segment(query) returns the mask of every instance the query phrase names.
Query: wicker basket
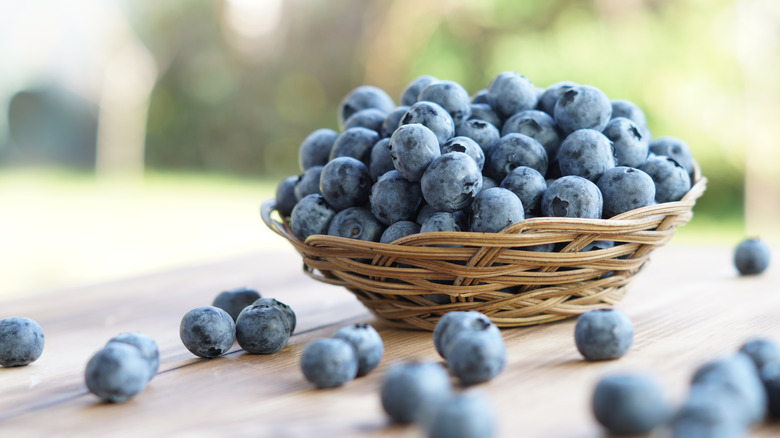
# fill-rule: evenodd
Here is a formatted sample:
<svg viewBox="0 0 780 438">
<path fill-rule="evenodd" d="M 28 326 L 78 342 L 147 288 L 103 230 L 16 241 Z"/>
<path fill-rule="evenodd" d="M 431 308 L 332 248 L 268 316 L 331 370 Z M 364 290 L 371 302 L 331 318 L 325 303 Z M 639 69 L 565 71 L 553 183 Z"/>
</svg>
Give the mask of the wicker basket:
<svg viewBox="0 0 780 438">
<path fill-rule="evenodd" d="M 653 249 L 665 244 L 673 237 L 674 229 L 690 221 L 693 207 L 706 188 L 706 178 L 697 177 L 696 182 L 682 200 L 635 209 L 609 219 L 590 219 L 547 217 L 526 219 L 497 233 L 445 232 L 413 234 L 387 244 L 316 234 L 302 241 L 293 234 L 288 223 L 275 212 L 275 199 L 267 200 L 261 207 L 262 218 L 269 228 L 289 241 L 302 256 L 306 273 L 319 281 L 346 287 L 376 316 L 398 327 L 432 330 L 443 313 L 459 310 L 476 310 L 488 315 L 499 327 L 513 327 L 551 322 L 578 315 L 590 309 L 610 306 L 620 301 L 632 279 L 643 267 Z M 607 240 L 616 242 L 614 247 L 580 252 L 588 243 Z M 523 248 L 550 243 L 558 244 L 558 252 L 535 252 Z"/>
</svg>

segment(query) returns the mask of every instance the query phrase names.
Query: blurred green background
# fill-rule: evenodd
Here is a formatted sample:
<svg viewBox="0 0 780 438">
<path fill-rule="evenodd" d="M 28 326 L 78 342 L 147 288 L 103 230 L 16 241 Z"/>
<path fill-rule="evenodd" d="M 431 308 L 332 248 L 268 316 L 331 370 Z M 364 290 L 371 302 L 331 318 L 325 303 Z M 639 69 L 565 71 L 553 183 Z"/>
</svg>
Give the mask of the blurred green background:
<svg viewBox="0 0 780 438">
<path fill-rule="evenodd" d="M 16 2 L 0 0 L 0 243 L 1 294 L 75 285 L 234 256 L 251 251 L 288 249 L 284 241 L 267 231 L 257 215 L 260 202 L 273 196 L 277 181 L 298 171 L 297 154 L 301 139 L 319 127 L 337 128 L 336 106 L 348 91 L 361 84 L 379 85 L 397 100 L 406 84 L 421 73 L 460 82 L 472 94 L 484 87 L 500 71 L 516 70 L 542 88 L 562 80 L 594 85 L 613 98 L 631 99 L 644 109 L 654 136 L 672 135 L 688 141 L 710 186 L 695 208 L 695 219 L 679 231 L 673 244 L 691 242 L 735 245 L 745 234 L 760 235 L 777 244 L 780 209 L 780 2 L 773 0 L 544 0 L 527 1 L 337 0 L 105 1 L 93 0 Z"/>
</svg>

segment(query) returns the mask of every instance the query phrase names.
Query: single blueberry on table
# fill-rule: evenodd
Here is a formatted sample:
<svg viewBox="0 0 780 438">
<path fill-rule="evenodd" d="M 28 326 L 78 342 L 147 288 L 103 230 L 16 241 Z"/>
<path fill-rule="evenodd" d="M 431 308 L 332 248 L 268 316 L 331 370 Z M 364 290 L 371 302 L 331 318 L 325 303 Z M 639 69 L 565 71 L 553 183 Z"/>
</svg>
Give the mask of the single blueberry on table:
<svg viewBox="0 0 780 438">
<path fill-rule="evenodd" d="M 451 116 L 444 108 L 434 102 L 420 101 L 411 106 L 401 120 L 401 126 L 412 124 L 421 124 L 431 130 L 434 134 L 439 144 L 442 144 L 455 135 L 455 125 Z"/>
<path fill-rule="evenodd" d="M 359 160 L 368 165 L 372 148 L 375 143 L 380 140 L 379 134 L 373 130 L 361 127 L 355 127 L 344 130 L 338 137 L 334 143 L 329 156 L 329 162 L 336 158 L 345 156 L 352 157 Z"/>
<path fill-rule="evenodd" d="M 234 289 L 221 292 L 215 297 L 212 303 L 212 306 L 220 308 L 226 311 L 231 317 L 235 321 L 243 309 L 251 304 L 261 297 L 260 293 L 253 289 L 246 287 L 242 287 Z"/>
<path fill-rule="evenodd" d="M 323 167 L 319 183 L 319 191 L 331 207 L 336 211 L 340 211 L 350 207 L 364 205 L 368 200 L 372 184 L 372 179 L 368 167 L 363 162 L 352 157 L 336 157 Z"/>
<path fill-rule="evenodd" d="M 401 105 L 410 106 L 417 102 L 420 92 L 428 85 L 439 80 L 438 78 L 428 75 L 421 75 L 410 82 L 404 90 L 401 97 Z"/>
<path fill-rule="evenodd" d="M 378 365 L 384 352 L 384 345 L 381 337 L 374 327 L 370 325 L 362 323 L 355 323 L 340 328 L 333 336 L 335 338 L 343 339 L 349 342 L 355 349 L 357 353 L 358 363 L 357 377 L 364 376 Z"/>
<path fill-rule="evenodd" d="M 385 91 L 377 87 L 368 85 L 362 85 L 350 91 L 340 102 L 338 115 L 340 126 L 344 126 L 345 121 L 355 113 L 361 110 L 371 108 L 375 108 L 385 113 L 389 113 L 395 108 L 395 104 Z"/>
<path fill-rule="evenodd" d="M 427 426 L 427 433 L 429 438 L 490 438 L 494 436 L 494 416 L 492 407 L 483 396 L 472 391 L 468 391 L 454 396 L 441 403 Z"/>
<path fill-rule="evenodd" d="M 288 305 L 273 298 L 265 297 L 259 299 L 252 303 L 253 305 L 258 306 L 273 307 L 281 311 L 286 317 L 288 321 L 289 331 L 291 337 L 297 325 L 297 320 L 296 315 L 292 308 Z"/>
<path fill-rule="evenodd" d="M 110 339 L 107 343 L 119 342 L 131 345 L 139 349 L 142 357 L 147 362 L 148 368 L 148 375 L 149 381 L 156 375 L 160 364 L 160 354 L 157 342 L 152 338 L 144 334 L 143 333 L 122 333 Z"/>
<path fill-rule="evenodd" d="M 499 141 L 490 151 L 488 155 L 484 173 L 490 177 L 497 181 L 502 181 L 508 174 L 513 169 L 520 166 L 525 166 L 533 168 L 543 175 L 547 173 L 549 161 L 547 153 L 543 145 L 535 139 L 526 135 L 517 133 L 511 133 L 502 137 Z"/>
<path fill-rule="evenodd" d="M 369 161 L 369 172 L 373 181 L 377 181 L 381 176 L 389 171 L 395 170 L 393 162 L 389 149 L 390 138 L 383 138 L 376 143 L 372 148 Z"/>
<path fill-rule="evenodd" d="M 485 163 L 485 153 L 479 144 L 474 140 L 466 136 L 456 136 L 441 145 L 441 154 L 443 155 L 452 152 L 459 152 L 464 153 L 472 158 L 477 165 L 480 172 L 482 171 Z"/>
<path fill-rule="evenodd" d="M 310 134 L 304 139 L 299 148 L 299 166 L 302 171 L 314 166 L 322 166 L 327 163 L 333 145 L 338 135 L 336 131 L 329 129 L 317 129 Z"/>
<path fill-rule="evenodd" d="M 424 221 L 419 230 L 420 233 L 437 232 L 456 232 L 463 231 L 454 215 L 450 212 L 435 212 Z"/>
<path fill-rule="evenodd" d="M 539 97 L 535 86 L 526 77 L 514 72 L 502 72 L 493 79 L 489 85 L 486 98 L 491 107 L 499 113 L 500 117 L 507 118 L 516 113 L 521 111 L 535 108 Z"/>
<path fill-rule="evenodd" d="M 300 179 L 298 175 L 293 175 L 282 180 L 277 187 L 275 195 L 276 203 L 276 209 L 282 217 L 289 217 L 294 207 L 298 200 L 295 194 L 295 187 Z"/>
<path fill-rule="evenodd" d="M 770 362 L 780 362 L 780 344 L 765 338 L 754 338 L 743 344 L 739 351 L 751 358 L 759 371 Z"/>
<path fill-rule="evenodd" d="M 559 98 L 568 90 L 578 85 L 577 83 L 569 81 L 562 81 L 551 85 L 544 90 L 541 94 L 536 108 L 552 116 L 554 115 L 554 111 L 555 105 Z"/>
<path fill-rule="evenodd" d="M 380 243 L 391 243 L 400 238 L 410 235 L 419 233 L 421 229 L 421 226 L 415 222 L 407 220 L 402 220 L 394 223 L 387 227 L 380 238 Z"/>
<path fill-rule="evenodd" d="M 327 202 L 323 196 L 318 194 L 313 194 L 305 197 L 298 202 L 291 212 L 290 221 L 290 226 L 293 232 L 299 239 L 304 240 L 311 235 L 316 234 L 327 234 L 327 230 L 331 220 L 335 216 L 336 212 Z"/>
<path fill-rule="evenodd" d="M 670 426 L 673 438 L 733 438 L 746 436 L 748 426 L 740 416 L 740 411 L 735 403 L 738 399 L 734 397 L 734 392 L 722 386 L 703 383 L 692 386 L 688 395 L 673 417 Z"/>
<path fill-rule="evenodd" d="M 747 425 L 755 424 L 763 420 L 767 413 L 767 395 L 756 368 L 750 357 L 742 353 L 737 354 L 705 363 L 696 370 L 692 379 L 692 385 L 705 384 L 719 386 L 731 394 L 732 409 L 743 423 Z"/>
<path fill-rule="evenodd" d="M 26 317 L 9 317 L 0 320 L 0 365 L 4 367 L 15 367 L 27 365 L 37 360 L 42 354 L 45 342 L 45 336 L 39 324 L 35 321 Z"/>
<path fill-rule="evenodd" d="M 644 163 L 648 156 L 649 152 L 649 145 L 646 138 L 641 129 L 636 123 L 626 118 L 620 117 L 615 118 L 613 117 L 604 129 L 603 133 L 612 143 L 617 166 L 625 166 L 638 167 Z"/>
<path fill-rule="evenodd" d="M 563 137 L 558 133 L 558 128 L 553 118 L 545 112 L 537 110 L 526 110 L 513 115 L 504 122 L 501 132 L 503 136 L 513 133 L 523 134 L 533 138 L 539 142 L 546 150 L 548 157 L 555 157 Z"/>
<path fill-rule="evenodd" d="M 249 353 L 262 354 L 272 354 L 278 352 L 287 345 L 291 332 L 288 317 L 277 308 L 270 305 L 253 304 L 243 309 L 236 321 L 236 339 L 241 347 Z"/>
<path fill-rule="evenodd" d="M 603 130 L 611 118 L 612 108 L 609 98 L 600 89 L 587 85 L 578 85 L 565 91 L 556 102 L 553 112 L 553 116 L 557 124 L 564 134 L 568 134 L 580 129 L 591 129 L 599 132 Z"/>
<path fill-rule="evenodd" d="M 684 168 L 676 161 L 669 157 L 656 155 L 651 154 L 639 169 L 650 175 L 654 182 L 656 187 L 656 202 L 660 203 L 678 201 L 691 189 L 691 182 L 690 177 Z"/>
<path fill-rule="evenodd" d="M 618 309 L 610 308 L 603 308 L 588 311 L 583 313 L 579 316 L 575 326 L 575 339 L 576 347 L 586 360 L 591 361 L 616 359 L 623 356 L 630 348 L 633 342 L 634 331 L 633 324 L 627 315 Z"/>
<path fill-rule="evenodd" d="M 595 388 L 592 398 L 592 410 L 597 421 L 602 425 L 613 435 L 642 435 L 650 433 L 654 428 L 667 420 L 671 413 L 671 406 L 665 395 L 661 386 L 655 378 L 647 374 L 631 373 L 621 373 L 606 376 L 600 379 Z"/>
<path fill-rule="evenodd" d="M 356 127 L 363 127 L 375 131 L 380 134 L 382 133 L 382 128 L 385 120 L 388 114 L 375 108 L 368 108 L 356 112 L 345 121 L 344 126 L 345 130 Z"/>
<path fill-rule="evenodd" d="M 452 212 L 468 207 L 479 193 L 482 185 L 482 175 L 478 165 L 468 154 L 461 152 L 450 152 L 439 156 L 433 160 L 425 171 L 420 182 L 422 194 L 427 203 L 438 211 Z"/>
<path fill-rule="evenodd" d="M 331 388 L 341 386 L 356 377 L 358 369 L 358 357 L 355 349 L 347 340 L 335 338 L 320 338 L 308 343 L 302 351 L 300 366 L 305 378 L 319 388 Z"/>
<path fill-rule="evenodd" d="M 542 215 L 550 217 L 574 217 L 596 219 L 602 218 L 603 202 L 603 196 L 597 185 L 583 177 L 571 175 L 562 177 L 552 181 L 543 194 L 541 204 Z"/>
<path fill-rule="evenodd" d="M 518 196 L 509 190 L 499 187 L 481 191 L 472 203 L 471 212 L 471 231 L 476 232 L 498 232 L 511 225 L 522 221 L 525 217 L 522 202 Z"/>
<path fill-rule="evenodd" d="M 769 265 L 771 257 L 770 247 L 765 242 L 757 238 L 750 238 L 742 241 L 736 248 L 734 254 L 734 264 L 741 275 L 756 275 L 765 271 Z"/>
<path fill-rule="evenodd" d="M 499 130 L 492 123 L 482 119 L 473 118 L 456 127 L 455 135 L 459 137 L 468 137 L 475 141 L 482 149 L 485 156 L 487 156 L 492 148 L 499 142 L 501 136 Z"/>
<path fill-rule="evenodd" d="M 516 194 L 521 201 L 524 208 L 525 217 L 538 214 L 540 210 L 542 196 L 547 188 L 547 183 L 543 175 L 536 170 L 526 166 L 521 166 L 513 169 L 504 179 L 501 183 L 500 187 L 507 189 Z"/>
<path fill-rule="evenodd" d="M 649 145 L 649 150 L 656 155 L 670 157 L 684 167 L 690 178 L 692 179 L 694 175 L 696 164 L 689 146 L 685 141 L 675 137 L 667 136 L 654 139 Z"/>
<path fill-rule="evenodd" d="M 603 217 L 608 218 L 638 208 L 655 204 L 655 185 L 651 177 L 641 170 L 631 167 L 618 166 L 605 171 L 599 179 L 597 185 L 603 196 Z"/>
<path fill-rule="evenodd" d="M 503 121 L 488 103 L 471 103 L 471 116 L 469 120 L 481 120 L 492 124 L 494 127 L 499 128 L 503 126 Z M 456 125 L 456 134 L 458 128 Z M 467 122 L 463 122 L 462 124 Z"/>
<path fill-rule="evenodd" d="M 600 132 L 590 129 L 582 129 L 571 133 L 563 140 L 557 153 L 558 164 L 562 175 L 577 175 L 596 182 L 605 171 L 616 166 L 615 158 L 613 152 L 612 142 Z"/>
<path fill-rule="evenodd" d="M 109 342 L 106 346 L 97 352 L 88 362 L 85 372 L 85 382 L 88 390 L 104 401 L 116 403 L 124 402 L 142 392 L 150 379 L 148 362 L 144 358 L 140 349 L 132 345 L 121 342 Z"/>
<path fill-rule="evenodd" d="M 197 356 L 205 358 L 215 358 L 227 352 L 231 347 L 235 339 L 236 331 L 235 323 L 228 313 L 219 308 L 211 306 L 202 306 L 188 311 L 181 320 L 179 333 L 184 346 L 191 352 Z"/>
<path fill-rule="evenodd" d="M 310 194 L 320 194 L 320 181 L 322 172 L 324 167 L 322 166 L 313 166 L 304 171 L 295 185 L 294 190 L 295 197 L 297 201 Z"/>
<path fill-rule="evenodd" d="M 440 318 L 435 327 L 433 333 L 433 337 L 434 347 L 441 357 L 447 359 L 447 353 L 450 349 L 452 340 L 462 333 L 469 332 L 481 332 L 486 331 L 491 333 L 491 336 L 501 337 L 500 331 L 485 314 L 475 311 L 454 311 L 447 313 Z"/>
<path fill-rule="evenodd" d="M 506 348 L 503 338 L 491 326 L 482 330 L 465 330 L 455 335 L 450 339 L 446 355 L 448 369 L 465 385 L 471 385 L 489 381 L 502 372 L 506 365 Z"/>
<path fill-rule="evenodd" d="M 389 146 L 389 152 L 395 168 L 401 176 L 410 181 L 419 182 L 423 174 L 433 160 L 441 154 L 440 142 L 432 130 L 421 124 L 414 123 L 402 125 L 392 135 Z"/>
<path fill-rule="evenodd" d="M 452 390 L 450 377 L 444 367 L 434 362 L 403 362 L 391 366 L 387 371 L 382 381 L 380 397 L 383 408 L 393 421 L 400 423 L 408 423 L 428 420 L 440 403 L 448 399 Z"/>
<path fill-rule="evenodd" d="M 385 138 L 389 138 L 393 133 L 401 124 L 401 120 L 409 109 L 409 106 L 403 105 L 396 108 L 390 113 L 386 117 L 382 125 L 380 133 L 381 137 Z"/>
<path fill-rule="evenodd" d="M 455 125 L 456 126 L 468 120 L 471 115 L 471 105 L 470 98 L 467 92 L 461 85 L 453 81 L 444 80 L 431 83 L 422 89 L 418 97 L 418 101 L 425 101 L 434 102 L 438 104 L 448 112 L 452 118 Z"/>
<path fill-rule="evenodd" d="M 369 198 L 372 214 L 384 224 L 389 225 L 399 221 L 410 220 L 416 216 L 418 208 L 422 201 L 422 192 L 419 183 L 410 181 L 402 177 L 398 171 L 393 170 L 384 174 L 373 184 Z"/>
<path fill-rule="evenodd" d="M 386 227 L 372 214 L 370 210 L 364 207 L 351 207 L 337 213 L 332 220 L 328 229 L 328 235 L 360 240 L 378 242 Z"/>
<path fill-rule="evenodd" d="M 646 116 L 640 107 L 631 101 L 623 99 L 611 99 L 612 114 L 611 117 L 613 119 L 621 117 L 626 118 L 632 121 L 640 128 L 644 138 L 648 144 L 651 139 L 651 134 L 648 128 Z"/>
</svg>

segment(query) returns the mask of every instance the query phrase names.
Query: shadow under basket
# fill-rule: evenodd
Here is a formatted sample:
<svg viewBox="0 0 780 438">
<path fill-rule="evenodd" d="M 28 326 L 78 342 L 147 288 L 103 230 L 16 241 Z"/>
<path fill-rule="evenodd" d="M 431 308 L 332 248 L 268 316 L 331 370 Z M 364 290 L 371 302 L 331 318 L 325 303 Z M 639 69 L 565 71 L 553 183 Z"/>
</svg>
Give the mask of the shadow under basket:
<svg viewBox="0 0 780 438">
<path fill-rule="evenodd" d="M 407 236 L 388 244 L 324 235 L 313 235 L 302 241 L 292 233 L 288 220 L 279 216 L 274 199 L 263 202 L 261 209 L 262 219 L 270 229 L 287 239 L 303 257 L 305 273 L 322 282 L 346 287 L 376 316 L 397 327 L 431 330 L 443 314 L 453 311 L 475 310 L 486 314 L 499 328 L 540 324 L 579 315 L 588 310 L 612 306 L 622 299 L 632 279 L 643 268 L 652 250 L 670 241 L 676 227 L 689 222 L 696 201 L 706 190 L 706 178 L 699 178 L 681 201 L 663 203 L 635 209 L 607 219 L 591 219 L 548 217 L 530 218 L 510 226 L 498 233 L 452 232 L 421 233 Z M 614 242 L 614 246 L 583 251 L 590 243 L 599 241 Z M 540 245 L 555 245 L 555 252 L 541 252 L 528 249 Z"/>
</svg>

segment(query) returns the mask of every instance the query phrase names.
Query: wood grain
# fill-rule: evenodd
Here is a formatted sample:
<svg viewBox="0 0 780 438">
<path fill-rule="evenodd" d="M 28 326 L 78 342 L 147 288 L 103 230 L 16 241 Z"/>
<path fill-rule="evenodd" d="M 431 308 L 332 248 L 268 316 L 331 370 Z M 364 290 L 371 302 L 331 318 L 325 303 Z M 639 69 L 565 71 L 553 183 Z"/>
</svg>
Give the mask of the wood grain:
<svg viewBox="0 0 780 438">
<path fill-rule="evenodd" d="M 23 315 L 38 320 L 46 334 L 46 348 L 40 360 L 23 368 L 0 368 L 0 436 L 129 436 L 407 437 L 425 436 L 418 427 L 391 425 L 380 407 L 378 391 L 384 371 L 395 362 L 416 358 L 438 361 L 429 332 L 400 330 L 375 320 L 347 290 L 322 284 L 303 275 L 298 255 L 291 249 L 270 255 L 253 255 L 234 260 L 114 283 L 48 293 L 0 302 L 0 317 Z M 482 392 L 495 406 L 498 437 L 596 437 L 605 435 L 589 412 L 589 396 L 598 377 L 617 370 L 644 370 L 656 374 L 673 400 L 680 401 L 696 366 L 709 359 L 734 352 L 746 339 L 760 334 L 780 341 L 780 272 L 775 264 L 763 276 L 740 278 L 732 266 L 730 247 L 686 247 L 672 244 L 656 251 L 620 306 L 635 322 L 636 336 L 631 352 L 618 361 L 590 363 L 582 361 L 573 343 L 574 320 L 502 331 L 509 349 L 507 369 L 493 381 L 468 389 Z M 178 323 L 186 310 L 209 303 L 219 291 L 244 285 L 258 288 L 262 294 L 290 304 L 298 314 L 299 328 L 287 347 L 275 355 L 250 355 L 235 346 L 227 356 L 212 360 L 198 359 L 185 349 L 178 338 Z M 160 371 L 143 393 L 125 404 L 104 404 L 86 391 L 82 376 L 88 358 L 113 335 L 127 331 L 141 331 L 157 339 L 163 356 Z M 386 355 L 376 370 L 337 389 L 316 390 L 302 378 L 298 363 L 302 348 L 313 338 L 329 336 L 348 322 L 365 321 L 377 326 L 386 344 Z M 751 437 L 780 436 L 779 424 L 766 424 L 752 431 Z"/>
</svg>

